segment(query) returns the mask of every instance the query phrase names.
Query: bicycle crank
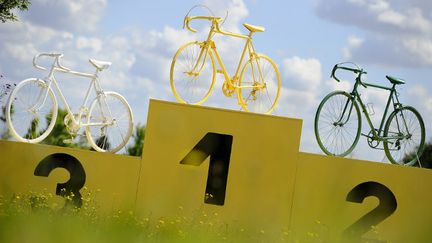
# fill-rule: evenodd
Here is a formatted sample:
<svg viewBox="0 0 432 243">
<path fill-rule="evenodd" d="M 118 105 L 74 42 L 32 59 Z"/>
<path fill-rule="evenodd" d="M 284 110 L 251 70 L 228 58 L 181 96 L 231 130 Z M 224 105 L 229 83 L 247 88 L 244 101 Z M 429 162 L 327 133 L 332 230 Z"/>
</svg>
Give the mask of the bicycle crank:
<svg viewBox="0 0 432 243">
<path fill-rule="evenodd" d="M 71 115 L 69 114 L 67 114 L 64 118 L 64 124 L 66 128 L 66 129 L 71 136 L 75 136 L 80 128 L 79 124 L 75 123 L 73 120 Z M 75 121 L 77 118 L 78 120 L 78 115 L 76 114 L 74 114 Z"/>
<path fill-rule="evenodd" d="M 372 148 L 376 148 L 380 145 L 380 141 L 375 138 L 373 134 L 372 129 L 368 134 L 367 136 L 366 134 L 368 145 Z"/>
<path fill-rule="evenodd" d="M 225 96 L 230 97 L 232 96 L 235 90 L 235 88 L 231 85 L 230 85 L 226 82 L 224 82 L 222 88 L 223 93 Z"/>
</svg>

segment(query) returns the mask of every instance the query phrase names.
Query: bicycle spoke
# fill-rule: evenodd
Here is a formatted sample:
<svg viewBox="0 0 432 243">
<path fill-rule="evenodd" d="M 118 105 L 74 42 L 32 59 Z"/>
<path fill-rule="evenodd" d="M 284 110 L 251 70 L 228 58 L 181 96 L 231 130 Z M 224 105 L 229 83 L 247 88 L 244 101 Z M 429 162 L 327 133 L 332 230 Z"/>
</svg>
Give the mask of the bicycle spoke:
<svg viewBox="0 0 432 243">
<path fill-rule="evenodd" d="M 280 86 L 278 72 L 275 66 L 269 58 L 262 56 L 257 56 L 257 57 L 248 61 L 243 68 L 239 82 L 240 87 L 238 96 L 240 103 L 243 103 L 244 110 L 261 113 L 268 113 L 272 112 L 278 99 Z M 244 86 L 256 86 L 253 88 L 247 88 Z"/>
<path fill-rule="evenodd" d="M 170 72 L 170 80 L 172 89 L 177 100 L 181 102 L 195 104 L 199 104 L 206 100 L 210 93 L 215 79 L 215 70 L 213 70 L 213 65 L 214 61 L 208 50 L 203 50 L 200 44 L 193 42 L 195 43 L 190 43 L 180 49 L 175 55 Z"/>
<path fill-rule="evenodd" d="M 29 142 L 40 142 L 49 134 L 54 125 L 55 121 L 54 113 L 56 114 L 57 110 L 54 99 L 55 99 L 53 93 L 49 89 L 40 84 L 43 82 L 35 79 L 30 79 L 22 82 L 17 86 L 12 94 L 9 105 L 10 105 L 9 110 L 10 109 L 8 122 L 12 128 L 11 133 L 17 140 Z M 45 96 L 48 92 L 48 94 L 45 100 Z"/>
<path fill-rule="evenodd" d="M 99 102 L 97 99 L 92 105 L 88 119 L 88 123 L 97 125 L 88 126 L 86 129 L 87 137 L 92 146 L 99 151 L 103 151 L 116 152 L 125 146 L 131 135 L 132 129 L 132 119 L 131 112 L 125 100 L 120 96 L 111 92 L 109 92 L 101 97 Z"/>
<path fill-rule="evenodd" d="M 321 148 L 326 154 L 340 156 L 344 156 L 352 150 L 357 142 L 360 134 L 360 130 L 359 111 L 357 106 L 353 106 L 348 94 L 342 93 L 335 93 L 330 95 L 323 100 L 317 112 L 315 122 L 315 132 L 317 136 L 318 142 Z M 353 107 L 351 113 L 349 112 L 352 105 Z"/>
<path fill-rule="evenodd" d="M 404 107 L 395 113 L 396 114 L 390 116 L 385 128 L 384 136 L 388 138 L 384 143 L 384 147 L 387 156 L 392 163 L 408 165 L 412 165 L 417 162 L 417 157 L 420 156 L 424 142 L 424 126 L 417 113 L 412 107 Z"/>
</svg>

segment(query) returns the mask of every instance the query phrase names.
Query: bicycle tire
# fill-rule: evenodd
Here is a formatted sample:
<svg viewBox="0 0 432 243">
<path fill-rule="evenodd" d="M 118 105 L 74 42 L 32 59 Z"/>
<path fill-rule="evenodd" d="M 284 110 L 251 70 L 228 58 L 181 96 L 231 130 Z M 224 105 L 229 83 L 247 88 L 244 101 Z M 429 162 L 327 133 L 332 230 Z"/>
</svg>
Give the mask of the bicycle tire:
<svg viewBox="0 0 432 243">
<path fill-rule="evenodd" d="M 216 67 L 212 51 L 208 48 L 204 51 L 204 43 L 195 41 L 186 44 L 179 48 L 172 60 L 170 71 L 170 83 L 172 91 L 176 99 L 181 103 L 185 103 L 197 105 L 202 104 L 210 95 L 214 86 L 216 75 Z M 200 58 L 200 53 L 203 52 L 204 57 L 198 64 L 197 62 Z M 211 62 L 211 66 L 208 65 L 207 60 L 209 55 Z M 199 72 L 193 72 L 196 67 L 199 67 Z"/>
<path fill-rule="evenodd" d="M 257 113 L 271 114 L 274 110 L 279 99 L 281 82 L 280 79 L 280 75 L 277 66 L 272 59 L 267 56 L 259 54 L 249 60 L 245 64 L 242 70 L 237 91 L 239 103 L 245 111 L 251 111 Z M 241 86 L 263 86 L 263 88 L 246 88 Z"/>
<path fill-rule="evenodd" d="M 12 92 L 7 103 L 6 114 L 6 119 L 9 130 L 13 137 L 18 141 L 32 143 L 36 143 L 40 142 L 48 136 L 54 127 L 57 117 L 58 108 L 55 96 L 51 88 L 42 80 L 34 78 L 30 78 L 20 82 Z"/>
<path fill-rule="evenodd" d="M 344 91 L 336 91 L 327 95 L 321 102 L 317 110 L 314 123 L 314 128 L 315 136 L 319 146 L 324 153 L 328 155 L 343 157 L 351 153 L 357 144 L 361 133 L 361 121 L 360 110 L 357 103 L 351 95 Z M 350 110 L 346 115 L 343 111 L 347 109 Z M 330 106 L 338 106 L 332 111 Z M 342 121 L 347 121 L 343 124 L 341 124 Z M 355 110 L 351 110 L 353 106 Z"/>
<path fill-rule="evenodd" d="M 425 129 L 423 120 L 419 112 L 414 108 L 410 106 L 405 106 L 392 112 L 386 122 L 384 130 L 384 149 L 387 157 L 391 163 L 409 166 L 415 165 L 423 152 L 425 140 Z M 402 139 L 398 138 L 390 139 L 390 136 L 394 135 L 396 132 L 399 138 L 401 136 L 406 137 Z"/>
<path fill-rule="evenodd" d="M 107 125 L 86 125 L 86 135 L 89 143 L 97 152 L 103 152 L 116 153 L 126 145 L 132 134 L 133 126 L 133 115 L 130 107 L 125 98 L 116 92 L 104 92 L 104 94 L 95 98 L 90 107 L 87 119 L 87 124 L 104 123 L 110 122 L 113 124 Z M 120 118 L 126 118 L 121 120 Z"/>
</svg>

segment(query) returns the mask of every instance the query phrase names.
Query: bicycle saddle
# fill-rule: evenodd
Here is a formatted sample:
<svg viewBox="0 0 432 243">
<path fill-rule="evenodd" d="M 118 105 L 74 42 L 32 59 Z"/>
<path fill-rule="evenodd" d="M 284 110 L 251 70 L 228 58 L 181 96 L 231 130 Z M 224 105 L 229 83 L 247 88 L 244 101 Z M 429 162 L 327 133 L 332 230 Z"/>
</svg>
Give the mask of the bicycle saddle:
<svg viewBox="0 0 432 243">
<path fill-rule="evenodd" d="M 109 68 L 109 67 L 112 63 L 110 62 L 94 60 L 95 59 L 89 59 L 89 62 L 96 68 L 101 71 L 101 70 Z"/>
<path fill-rule="evenodd" d="M 393 84 L 405 84 L 405 81 L 402 79 L 389 76 L 386 76 L 387 79 Z"/>
<path fill-rule="evenodd" d="M 245 23 L 244 24 L 243 23 L 244 27 L 248 29 L 249 31 L 254 32 L 264 32 L 265 30 L 265 28 L 260 26 L 256 26 Z"/>
</svg>

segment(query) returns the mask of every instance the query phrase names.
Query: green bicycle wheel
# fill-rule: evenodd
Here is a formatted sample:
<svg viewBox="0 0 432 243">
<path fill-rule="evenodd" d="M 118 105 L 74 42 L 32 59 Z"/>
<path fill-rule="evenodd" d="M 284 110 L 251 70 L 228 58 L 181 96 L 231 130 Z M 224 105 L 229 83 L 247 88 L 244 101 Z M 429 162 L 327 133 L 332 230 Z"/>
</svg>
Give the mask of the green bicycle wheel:
<svg viewBox="0 0 432 243">
<path fill-rule="evenodd" d="M 352 152 L 359 139 L 361 131 L 361 119 L 359 107 L 351 95 L 343 91 L 336 91 L 329 94 L 323 99 L 318 108 L 315 118 L 315 122 L 314 126 L 315 134 L 318 144 L 321 149 L 326 155 L 339 156 L 343 157 Z"/>
<path fill-rule="evenodd" d="M 423 120 L 420 114 L 415 108 L 408 106 L 396 110 L 391 113 L 386 123 L 384 130 L 384 149 L 387 157 L 391 163 L 403 165 L 411 166 L 417 163 L 420 157 L 423 152 L 425 140 L 425 129 Z"/>
</svg>

